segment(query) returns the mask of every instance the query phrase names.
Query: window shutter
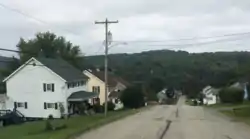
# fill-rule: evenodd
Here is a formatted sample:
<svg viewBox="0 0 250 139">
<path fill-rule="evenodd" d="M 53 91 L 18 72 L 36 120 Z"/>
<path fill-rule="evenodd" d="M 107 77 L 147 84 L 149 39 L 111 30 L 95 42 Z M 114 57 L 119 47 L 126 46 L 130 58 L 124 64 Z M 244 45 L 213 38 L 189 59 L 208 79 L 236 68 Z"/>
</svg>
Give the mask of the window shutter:
<svg viewBox="0 0 250 139">
<path fill-rule="evenodd" d="M 100 86 L 98 86 L 98 93 L 100 93 Z"/>
<path fill-rule="evenodd" d="M 55 104 L 55 108 L 57 111 L 58 107 L 58 104 L 56 102 Z"/>
<path fill-rule="evenodd" d="M 54 84 L 52 84 L 52 92 L 54 92 Z"/>
<path fill-rule="evenodd" d="M 92 92 L 95 92 L 94 87 L 93 85 L 92 88 Z"/>
<path fill-rule="evenodd" d="M 17 108 L 17 102 L 14 102 L 14 108 Z"/>
<path fill-rule="evenodd" d="M 47 109 L 47 106 L 45 102 L 44 105 L 44 109 Z"/>
<path fill-rule="evenodd" d="M 25 103 L 25 109 L 27 109 L 28 108 L 27 103 L 26 101 Z"/>
<path fill-rule="evenodd" d="M 46 84 L 44 82 L 43 87 L 44 92 L 46 92 Z"/>
</svg>

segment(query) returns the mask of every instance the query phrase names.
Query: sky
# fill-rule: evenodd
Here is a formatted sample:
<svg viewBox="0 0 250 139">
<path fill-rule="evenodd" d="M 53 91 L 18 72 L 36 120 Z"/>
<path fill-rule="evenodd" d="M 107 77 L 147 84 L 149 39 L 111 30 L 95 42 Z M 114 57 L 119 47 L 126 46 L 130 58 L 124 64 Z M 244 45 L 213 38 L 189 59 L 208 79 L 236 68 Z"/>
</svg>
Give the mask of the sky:
<svg viewBox="0 0 250 139">
<path fill-rule="evenodd" d="M 104 36 L 104 25 L 94 24 L 94 21 L 101 21 L 107 18 L 110 20 L 119 20 L 118 24 L 110 24 L 109 28 L 113 35 L 113 44 L 109 51 L 111 53 L 135 53 L 143 51 L 163 49 L 180 50 L 184 50 L 190 52 L 204 52 L 227 51 L 250 51 L 250 33 L 242 35 L 228 36 L 226 34 L 234 34 L 250 32 L 250 0 L 154 0 L 0 0 L 0 15 L 1 19 L 0 26 L 0 48 L 16 49 L 16 45 L 21 37 L 25 39 L 32 39 L 37 32 L 43 32 L 50 31 L 55 33 L 59 36 L 63 36 L 74 44 L 79 45 L 82 51 L 86 55 L 96 55 L 105 53 L 103 44 Z M 1 52 L 0 55 L 11 55 L 13 53 Z M 199 39 L 203 37 L 214 37 L 207 39 Z M 184 40 L 187 38 L 193 38 L 190 40 Z M 226 36 L 228 37 L 216 37 L 218 36 Z M 208 42 L 216 42 L 214 43 L 206 43 Z"/>
</svg>

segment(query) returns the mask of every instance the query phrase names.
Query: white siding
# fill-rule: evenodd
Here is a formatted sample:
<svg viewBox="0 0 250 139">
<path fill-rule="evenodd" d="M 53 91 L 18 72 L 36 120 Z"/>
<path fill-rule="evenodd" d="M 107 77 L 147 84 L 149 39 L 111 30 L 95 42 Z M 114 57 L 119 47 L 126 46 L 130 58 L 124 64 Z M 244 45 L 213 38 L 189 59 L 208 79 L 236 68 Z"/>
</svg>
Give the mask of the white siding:
<svg viewBox="0 0 250 139">
<path fill-rule="evenodd" d="M 28 107 L 27 109 L 23 108 L 17 108 L 17 111 L 18 110 L 27 117 L 34 117 L 47 118 L 50 114 L 54 116 L 52 117 L 58 118 L 61 116 L 59 108 L 57 110 L 53 109 L 44 109 L 44 102 L 51 103 L 55 103 L 62 102 L 66 105 L 67 104 L 66 100 L 66 91 L 67 87 L 64 80 L 62 79 L 44 66 L 39 66 L 27 65 L 12 77 L 6 82 L 7 88 L 7 93 L 8 99 L 7 108 L 12 110 L 14 107 L 14 102 L 26 102 L 28 103 Z M 43 87 L 43 83 L 54 83 L 55 87 L 54 92 L 44 92 Z M 37 64 L 40 65 L 42 64 Z"/>
</svg>

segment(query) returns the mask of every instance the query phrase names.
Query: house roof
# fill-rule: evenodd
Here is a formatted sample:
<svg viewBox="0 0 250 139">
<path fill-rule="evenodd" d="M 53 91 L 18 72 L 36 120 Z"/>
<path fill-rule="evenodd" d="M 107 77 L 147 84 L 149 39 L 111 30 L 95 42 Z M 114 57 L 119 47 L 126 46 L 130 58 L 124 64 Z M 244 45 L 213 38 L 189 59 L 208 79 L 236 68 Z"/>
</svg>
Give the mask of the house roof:
<svg viewBox="0 0 250 139">
<path fill-rule="evenodd" d="M 60 76 L 67 81 L 72 81 L 77 80 L 88 79 L 88 77 L 84 75 L 81 71 L 74 67 L 70 64 L 69 63 L 62 59 L 58 59 L 44 58 L 36 58 L 36 59 L 47 67 Z"/>
<path fill-rule="evenodd" d="M 36 60 L 42 64 L 38 66 L 44 66 L 46 67 L 59 76 L 63 79 L 68 82 L 72 81 L 81 80 L 85 80 L 89 78 L 83 74 L 82 73 L 81 71 L 74 67 L 64 60 L 62 59 L 43 58 L 42 58 L 30 58 L 26 63 L 21 66 L 15 71 L 13 73 L 3 80 L 4 82 L 13 76 L 24 67 L 33 60 Z"/>
<path fill-rule="evenodd" d="M 108 73 L 108 85 L 112 87 L 116 86 L 118 82 L 119 82 L 124 85 L 127 86 L 131 85 L 126 81 L 120 77 L 117 76 L 112 73 Z M 100 79 L 101 81 L 105 82 L 105 75 L 103 71 L 99 71 L 91 70 L 92 71 L 87 71 L 89 72 L 93 75 Z"/>
<path fill-rule="evenodd" d="M 79 91 L 77 92 L 75 92 L 71 94 L 68 98 L 68 101 L 83 101 L 87 100 L 91 98 L 97 97 L 98 95 L 98 93 L 93 92 Z"/>
<path fill-rule="evenodd" d="M 117 98 L 121 96 L 122 92 L 120 91 L 112 91 L 110 92 L 108 97 L 113 98 Z"/>
</svg>

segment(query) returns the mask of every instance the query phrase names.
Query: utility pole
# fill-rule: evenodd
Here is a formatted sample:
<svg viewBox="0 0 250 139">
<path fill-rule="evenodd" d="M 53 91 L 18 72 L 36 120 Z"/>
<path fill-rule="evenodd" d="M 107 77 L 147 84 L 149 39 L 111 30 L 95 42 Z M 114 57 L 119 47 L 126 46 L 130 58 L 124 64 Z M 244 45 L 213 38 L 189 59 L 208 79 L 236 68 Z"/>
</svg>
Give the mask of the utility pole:
<svg viewBox="0 0 250 139">
<path fill-rule="evenodd" d="M 109 36 L 108 34 L 110 33 L 108 30 L 108 25 L 114 23 L 118 23 L 118 21 L 109 21 L 106 17 L 106 20 L 104 21 L 95 21 L 95 24 L 105 24 L 105 56 L 104 60 L 105 70 L 105 117 L 107 116 L 108 106 L 108 102 L 107 104 L 108 100 L 108 54 Z"/>
</svg>

